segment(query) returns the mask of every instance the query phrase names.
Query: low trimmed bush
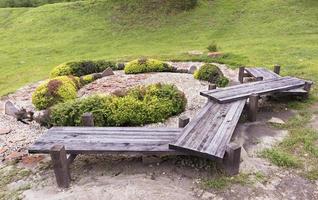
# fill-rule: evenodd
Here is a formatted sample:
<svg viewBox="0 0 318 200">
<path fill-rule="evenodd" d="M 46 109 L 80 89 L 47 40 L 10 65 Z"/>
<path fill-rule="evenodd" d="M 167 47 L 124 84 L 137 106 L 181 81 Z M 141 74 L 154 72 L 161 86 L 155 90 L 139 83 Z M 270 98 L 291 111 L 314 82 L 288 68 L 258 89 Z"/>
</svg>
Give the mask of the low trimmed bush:
<svg viewBox="0 0 318 200">
<path fill-rule="evenodd" d="M 230 81 L 226 78 L 218 67 L 212 64 L 204 64 L 200 69 L 196 70 L 194 74 L 194 78 L 197 79 L 201 80 L 208 81 L 215 84 L 219 87 L 225 87 L 229 82 Z"/>
<path fill-rule="evenodd" d="M 168 64 L 158 60 L 154 59 L 141 58 L 141 59 L 134 60 L 126 64 L 124 70 L 126 74 L 134 74 L 152 72 L 169 72 L 173 71 L 173 70 L 172 66 L 168 65 Z"/>
<path fill-rule="evenodd" d="M 51 111 L 51 121 L 52 125 L 61 126 L 77 126 L 81 125 L 81 116 L 86 112 L 91 112 L 94 116 L 94 121 L 96 126 L 138 126 L 151 123 L 161 122 L 172 116 L 180 113 L 185 109 L 186 99 L 183 93 L 178 90 L 175 86 L 171 85 L 153 84 L 155 85 L 143 86 L 129 90 L 124 96 L 106 96 L 96 95 L 88 97 L 82 99 L 78 99 L 55 105 Z"/>
<path fill-rule="evenodd" d="M 113 70 L 117 70 L 117 66 L 116 63 L 108 61 L 101 60 L 95 61 L 83 60 L 85 61 L 77 61 L 64 63 L 60 65 L 59 65 L 52 70 L 50 76 L 53 77 L 69 75 L 77 76 L 78 77 L 94 73 L 98 73 L 103 71 L 109 67 L 113 69 Z"/>
<path fill-rule="evenodd" d="M 93 75 L 89 74 L 91 75 L 86 75 L 81 77 L 80 80 L 81 84 L 84 85 L 88 84 L 94 81 L 95 80 Z"/>
<path fill-rule="evenodd" d="M 78 90 L 80 86 L 79 79 L 78 77 L 66 76 L 60 76 L 46 81 L 37 87 L 33 94 L 32 95 L 32 102 L 36 109 L 40 110 L 48 108 L 58 103 L 67 101 L 68 100 L 75 99 L 77 96 L 77 90 Z"/>
</svg>

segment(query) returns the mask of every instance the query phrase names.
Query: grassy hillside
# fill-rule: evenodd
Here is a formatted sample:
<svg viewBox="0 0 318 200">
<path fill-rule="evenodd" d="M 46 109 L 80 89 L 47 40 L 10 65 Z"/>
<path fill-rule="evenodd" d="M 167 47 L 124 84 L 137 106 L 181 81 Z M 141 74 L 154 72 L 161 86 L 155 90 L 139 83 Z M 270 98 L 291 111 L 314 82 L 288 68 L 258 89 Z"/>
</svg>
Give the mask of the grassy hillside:
<svg viewBox="0 0 318 200">
<path fill-rule="evenodd" d="M 271 65 L 278 63 L 284 66 L 283 73 L 318 80 L 318 0 L 215 0 L 211 1 L 201 0 L 195 9 L 186 11 L 170 10 L 166 11 L 163 7 L 141 7 L 134 1 L 96 0 L 65 3 L 48 4 L 34 8 L 0 8 L 0 95 L 11 92 L 25 84 L 46 78 L 51 68 L 63 62 L 80 59 L 108 59 L 112 60 L 142 56 L 159 57 L 165 59 L 189 59 L 184 53 L 190 50 L 203 50 L 212 41 L 216 41 L 223 51 L 238 56 L 234 58 L 239 63 L 250 65 Z"/>
</svg>

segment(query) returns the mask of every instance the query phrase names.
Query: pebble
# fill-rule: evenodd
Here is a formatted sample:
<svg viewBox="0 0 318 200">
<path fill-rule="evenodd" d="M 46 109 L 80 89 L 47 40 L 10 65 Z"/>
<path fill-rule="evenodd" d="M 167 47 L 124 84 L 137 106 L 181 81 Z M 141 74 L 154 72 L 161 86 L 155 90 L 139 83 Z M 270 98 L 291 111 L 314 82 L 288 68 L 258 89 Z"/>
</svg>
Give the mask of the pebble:
<svg viewBox="0 0 318 200">
<path fill-rule="evenodd" d="M 0 128 L 0 135 L 4 135 L 10 133 L 11 131 L 11 129 L 4 128 Z"/>
</svg>

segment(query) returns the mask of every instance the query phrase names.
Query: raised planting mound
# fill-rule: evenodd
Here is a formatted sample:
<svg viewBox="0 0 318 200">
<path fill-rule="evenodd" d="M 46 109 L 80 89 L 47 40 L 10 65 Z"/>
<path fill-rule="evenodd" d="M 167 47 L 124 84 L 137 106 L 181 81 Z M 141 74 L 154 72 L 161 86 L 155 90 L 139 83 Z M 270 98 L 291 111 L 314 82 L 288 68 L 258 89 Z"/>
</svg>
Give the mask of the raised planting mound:
<svg viewBox="0 0 318 200">
<path fill-rule="evenodd" d="M 67 75 L 80 76 L 86 75 L 94 73 L 98 73 L 103 71 L 108 68 L 115 70 L 119 69 L 118 68 L 115 62 L 106 61 L 102 60 L 94 61 L 85 60 L 83 61 L 77 61 L 64 63 L 52 69 L 50 76 L 53 78 L 54 77 Z"/>
<path fill-rule="evenodd" d="M 226 87 L 224 86 L 228 85 L 229 81 L 223 74 L 221 70 L 216 66 L 212 64 L 204 64 L 200 69 L 196 70 L 194 74 L 194 78 L 201 80 L 208 81 L 215 84 L 219 87 Z"/>
<path fill-rule="evenodd" d="M 80 87 L 80 82 L 78 77 L 68 76 L 62 76 L 47 80 L 36 88 L 36 89 L 32 95 L 32 102 L 36 109 L 40 110 L 48 108 L 56 104 L 57 103 L 64 102 L 68 100 L 75 99 L 77 96 L 77 91 Z"/>
<path fill-rule="evenodd" d="M 186 103 L 186 99 L 183 93 L 177 89 L 174 85 L 158 84 L 152 84 L 154 85 L 135 87 L 122 96 L 106 96 L 96 95 L 88 97 L 82 99 L 78 99 L 58 104 L 51 109 L 51 124 L 57 126 L 77 126 L 81 125 L 81 117 L 85 112 L 89 112 L 93 113 L 95 126 L 138 126 L 151 123 L 161 122 L 174 115 L 181 113 L 185 109 Z"/>
<path fill-rule="evenodd" d="M 134 60 L 126 64 L 124 70 L 126 74 L 134 74 L 152 72 L 169 72 L 173 71 L 173 67 L 168 64 L 158 60 L 154 59 L 141 58 L 141 59 Z"/>
</svg>

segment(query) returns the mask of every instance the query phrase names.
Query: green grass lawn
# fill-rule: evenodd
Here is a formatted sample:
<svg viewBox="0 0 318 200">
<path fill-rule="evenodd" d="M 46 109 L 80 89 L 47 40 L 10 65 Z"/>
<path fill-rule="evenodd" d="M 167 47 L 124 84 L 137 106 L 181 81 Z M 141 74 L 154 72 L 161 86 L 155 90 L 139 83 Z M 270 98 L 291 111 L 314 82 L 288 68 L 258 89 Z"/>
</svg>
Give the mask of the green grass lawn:
<svg viewBox="0 0 318 200">
<path fill-rule="evenodd" d="M 222 51 L 235 55 L 234 62 L 249 65 L 262 65 L 271 66 L 276 63 L 283 65 L 283 74 L 294 75 L 318 81 L 318 1 L 314 0 L 217 0 L 211 1 L 203 0 L 199 1 L 199 5 L 193 10 L 162 15 L 162 9 L 151 11 L 130 9 L 126 11 L 122 9 L 121 5 L 123 1 L 105 0 L 103 1 L 82 1 L 70 3 L 63 3 L 49 4 L 34 8 L 0 8 L 0 95 L 4 95 L 26 84 L 47 78 L 51 69 L 55 66 L 66 61 L 82 59 L 129 59 L 141 56 L 147 56 L 165 59 L 189 59 L 184 53 L 190 50 L 204 50 L 210 42 L 216 41 Z M 133 4 L 134 0 L 129 0 L 129 4 Z"/>
</svg>

